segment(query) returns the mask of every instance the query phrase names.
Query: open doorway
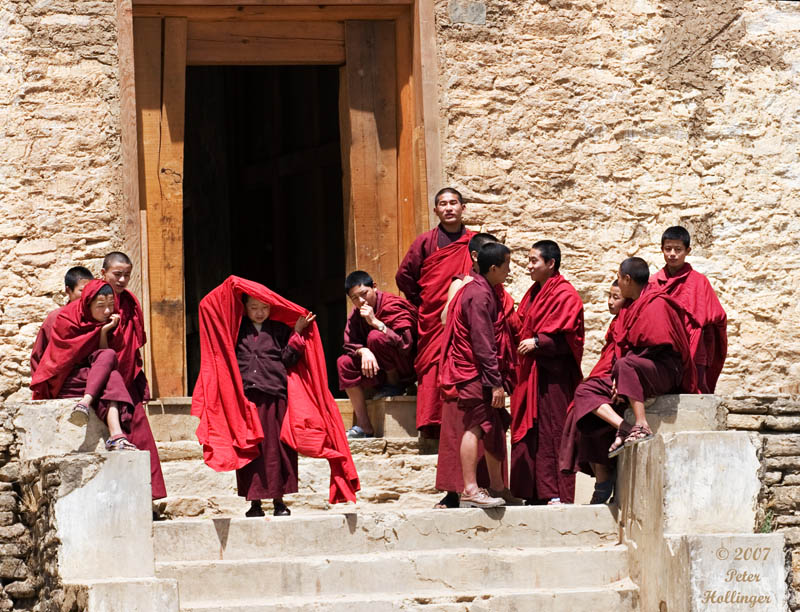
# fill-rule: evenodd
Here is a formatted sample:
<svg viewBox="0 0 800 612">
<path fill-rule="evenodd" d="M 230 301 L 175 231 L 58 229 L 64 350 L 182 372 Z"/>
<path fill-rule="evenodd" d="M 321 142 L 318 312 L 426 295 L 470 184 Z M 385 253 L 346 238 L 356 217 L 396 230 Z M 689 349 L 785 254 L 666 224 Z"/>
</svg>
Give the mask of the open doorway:
<svg viewBox="0 0 800 612">
<path fill-rule="evenodd" d="M 339 68 L 334 66 L 188 66 L 186 72 L 183 213 L 188 391 L 191 395 L 199 370 L 200 358 L 197 308 L 201 298 L 231 274 L 259 282 L 318 314 L 318 324 L 326 356 L 330 389 L 338 394 L 335 360 L 340 351 L 347 306 L 343 290 L 345 259 L 341 152 L 339 126 Z"/>
</svg>

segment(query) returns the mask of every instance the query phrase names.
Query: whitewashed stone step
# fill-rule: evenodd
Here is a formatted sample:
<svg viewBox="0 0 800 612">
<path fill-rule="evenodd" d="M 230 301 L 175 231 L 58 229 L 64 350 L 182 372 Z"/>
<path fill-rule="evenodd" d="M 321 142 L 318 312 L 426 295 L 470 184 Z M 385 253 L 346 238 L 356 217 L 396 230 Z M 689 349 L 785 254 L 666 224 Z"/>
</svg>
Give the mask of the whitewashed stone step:
<svg viewBox="0 0 800 612">
<path fill-rule="evenodd" d="M 606 587 L 571 589 L 538 589 L 528 590 L 494 589 L 487 591 L 435 592 L 422 595 L 369 594 L 365 596 L 325 597 L 314 596 L 274 599 L 269 602 L 247 602 L 227 601 L 205 602 L 183 607 L 181 612 L 295 612 L 299 610 L 306 612 L 411 612 L 420 610 L 428 612 L 595 612 L 602 610 L 617 612 L 638 612 L 638 588 L 629 580 L 624 580 Z"/>
<path fill-rule="evenodd" d="M 423 551 L 397 551 L 365 554 L 314 556 L 279 556 L 273 559 L 218 561 L 163 562 L 155 564 L 158 577 L 178 579 L 182 605 L 187 608 L 197 602 L 234 598 L 255 600 L 269 597 L 358 594 L 395 592 L 399 594 L 412 592 L 419 595 L 434 591 L 453 590 L 539 588 L 546 589 L 596 587 L 611 584 L 627 577 L 627 548 L 618 546 L 599 547 L 490 549 L 458 549 Z"/>
<path fill-rule="evenodd" d="M 606 506 L 589 506 L 559 506 L 510 507 L 484 511 L 476 509 L 388 511 L 368 513 L 316 513 L 299 516 L 252 519 L 177 520 L 154 524 L 155 555 L 158 562 L 274 558 L 286 556 L 347 554 L 408 550 L 425 550 L 475 547 L 488 548 L 595 546 L 614 544 L 619 540 L 613 509 Z"/>
</svg>

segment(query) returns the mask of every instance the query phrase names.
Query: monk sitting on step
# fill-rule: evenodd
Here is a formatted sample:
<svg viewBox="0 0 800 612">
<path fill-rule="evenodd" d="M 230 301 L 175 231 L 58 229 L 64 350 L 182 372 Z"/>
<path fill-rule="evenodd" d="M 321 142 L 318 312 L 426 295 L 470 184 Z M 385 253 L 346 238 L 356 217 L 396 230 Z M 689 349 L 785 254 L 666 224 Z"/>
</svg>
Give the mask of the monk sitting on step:
<svg viewBox="0 0 800 612">
<path fill-rule="evenodd" d="M 52 338 L 30 383 L 34 399 L 81 398 L 69 418 L 72 423 L 82 425 L 87 424 L 90 407 L 94 409 L 98 417 L 107 424 L 110 436 L 106 443 L 107 450 L 136 450 L 136 446 L 130 442 L 124 432 L 129 431 L 133 412 L 132 400 L 119 370 L 115 351 L 109 347 L 111 335 L 118 331 L 120 315 L 115 313 L 113 289 L 102 280 L 91 280 L 83 289 L 81 297 L 60 309 L 52 327 Z"/>
<path fill-rule="evenodd" d="M 646 419 L 644 404 L 646 399 L 679 390 L 685 393 L 696 393 L 696 371 L 690 355 L 689 340 L 684 321 L 687 314 L 669 295 L 649 283 L 649 267 L 642 258 L 632 257 L 623 261 L 618 272 L 618 280 L 621 296 L 629 302 L 622 308 L 613 332 L 614 356 L 610 375 L 587 379 L 575 392 L 575 410 L 584 414 L 591 412 L 618 429 L 608 453 L 609 458 L 620 454 L 625 446 L 636 444 L 654 437 Z M 632 427 L 614 408 L 618 398 L 628 402 L 634 414 L 635 423 Z"/>
<path fill-rule="evenodd" d="M 501 304 L 494 288 L 505 281 L 509 273 L 510 251 L 505 245 L 490 242 L 482 246 L 478 254 L 479 274 L 462 288 L 451 303 L 444 335 L 439 366 L 441 389 L 445 397 L 456 398 L 464 431 L 460 446 L 460 456 L 463 484 L 460 506 L 485 508 L 505 505 L 503 497 L 494 497 L 477 484 L 477 470 L 479 455 L 479 443 L 482 439 L 491 488 L 501 491 L 505 488 L 502 465 L 506 452 L 506 432 L 510 419 L 504 405 L 505 394 L 498 356 L 495 326 Z"/>
<path fill-rule="evenodd" d="M 345 281 L 345 291 L 354 305 L 344 331 L 344 354 L 337 359 L 340 388 L 346 392 L 353 408 L 354 424 L 347 434 L 349 439 L 371 437 L 375 434 L 366 409 L 365 388 L 380 386 L 375 398 L 402 395 L 406 386 L 414 381 L 414 351 L 416 342 L 417 310 L 415 306 L 403 298 L 378 290 L 374 281 L 366 271 L 355 271 L 348 275 Z"/>
<path fill-rule="evenodd" d="M 42 325 L 35 340 L 30 359 L 31 371 L 31 375 L 33 375 L 49 343 L 56 317 L 63 307 L 54 310 L 49 313 Z M 80 298 L 83 287 L 94 278 L 90 271 L 86 268 L 82 266 L 77 266 L 69 269 L 65 275 L 65 293 L 67 297 L 67 302 L 70 303 Z"/>
</svg>

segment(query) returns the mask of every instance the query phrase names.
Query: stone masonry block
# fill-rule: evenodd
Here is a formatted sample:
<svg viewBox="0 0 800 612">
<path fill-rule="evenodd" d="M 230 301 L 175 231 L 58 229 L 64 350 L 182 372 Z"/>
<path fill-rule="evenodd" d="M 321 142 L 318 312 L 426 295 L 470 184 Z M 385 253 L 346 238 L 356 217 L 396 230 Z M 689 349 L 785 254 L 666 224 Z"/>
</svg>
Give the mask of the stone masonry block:
<svg viewBox="0 0 800 612">
<path fill-rule="evenodd" d="M 477 25 L 486 25 L 486 5 L 484 1 L 466 0 L 449 0 L 448 5 L 449 16 L 451 23 L 463 23 Z"/>
</svg>

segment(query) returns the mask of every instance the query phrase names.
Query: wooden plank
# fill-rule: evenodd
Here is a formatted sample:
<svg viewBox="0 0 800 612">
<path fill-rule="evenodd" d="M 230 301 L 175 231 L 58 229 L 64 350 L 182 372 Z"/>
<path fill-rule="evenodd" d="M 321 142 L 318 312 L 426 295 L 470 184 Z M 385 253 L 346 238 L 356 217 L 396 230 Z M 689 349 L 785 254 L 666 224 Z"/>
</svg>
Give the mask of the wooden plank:
<svg viewBox="0 0 800 612">
<path fill-rule="evenodd" d="M 162 85 L 160 142 L 158 161 L 158 183 L 161 197 L 148 204 L 148 235 L 150 267 L 151 314 L 154 397 L 186 395 L 185 364 L 185 326 L 183 252 L 183 219 L 182 206 L 186 55 L 186 19 L 169 18 L 164 20 L 164 43 Z"/>
<path fill-rule="evenodd" d="M 346 274 L 356 270 L 356 241 L 351 189 L 351 173 L 350 164 L 351 146 L 350 105 L 347 86 L 348 78 L 348 70 L 343 65 L 339 72 L 339 103 L 340 137 L 343 186 L 343 208 L 345 256 Z"/>
<path fill-rule="evenodd" d="M 189 6 L 135 5 L 133 14 L 138 17 L 185 17 L 193 21 L 329 21 L 360 20 L 387 20 L 394 19 L 409 9 L 407 5 L 300 6 Z"/>
<path fill-rule="evenodd" d="M 413 56 L 412 25 L 410 15 L 406 13 L 395 21 L 397 81 L 397 99 L 398 103 L 397 116 L 397 172 L 398 240 L 398 256 L 400 261 L 417 234 L 415 220 L 414 158 L 414 101 L 412 72 Z"/>
<path fill-rule="evenodd" d="M 430 216 L 431 207 L 428 197 L 427 164 L 425 142 L 425 127 L 424 122 L 422 86 L 423 81 L 422 74 L 421 55 L 420 2 L 416 2 L 414 7 L 413 22 L 413 76 L 414 116 L 413 149 L 413 179 L 415 190 L 415 213 L 416 231 L 418 235 L 428 230 L 432 227 L 433 220 Z"/>
<path fill-rule="evenodd" d="M 382 6 L 401 5 L 412 5 L 415 0 L 286 0 L 133 0 L 134 6 L 158 5 L 165 6 L 283 6 L 318 6 L 322 5 L 341 6 L 374 5 Z"/>
<path fill-rule="evenodd" d="M 143 350 L 144 354 L 144 368 L 146 376 L 149 382 L 153 380 L 152 343 L 151 326 L 150 297 L 149 276 L 149 258 L 147 234 L 147 210 L 140 210 L 140 226 L 142 230 L 141 243 L 141 249 L 142 259 L 141 263 L 142 283 L 141 303 L 143 304 L 143 310 L 145 331 L 148 341 L 145 345 Z"/>
<path fill-rule="evenodd" d="M 346 65 L 350 131 L 350 200 L 354 221 L 356 252 L 356 267 L 368 271 L 382 289 L 396 293 L 394 277 L 399 263 L 397 221 L 397 150 L 395 29 L 392 22 L 347 21 L 345 25 L 347 60 Z"/>
<path fill-rule="evenodd" d="M 438 221 L 433 212 L 433 196 L 443 186 L 444 176 L 441 153 L 438 95 L 438 66 L 434 0 L 418 0 L 415 6 L 417 11 L 416 18 L 419 35 L 417 39 L 419 46 L 420 78 L 417 82 L 420 93 L 420 104 L 423 116 L 425 155 L 425 172 L 427 189 L 426 208 L 429 221 L 428 227 L 433 227 Z"/>
<path fill-rule="evenodd" d="M 345 59 L 343 23 L 337 22 L 248 22 L 201 21 L 189 23 L 187 65 L 276 65 L 343 64 Z"/>
</svg>

